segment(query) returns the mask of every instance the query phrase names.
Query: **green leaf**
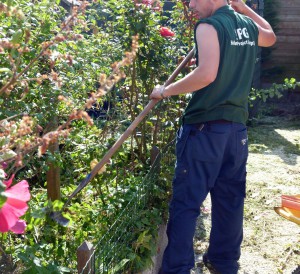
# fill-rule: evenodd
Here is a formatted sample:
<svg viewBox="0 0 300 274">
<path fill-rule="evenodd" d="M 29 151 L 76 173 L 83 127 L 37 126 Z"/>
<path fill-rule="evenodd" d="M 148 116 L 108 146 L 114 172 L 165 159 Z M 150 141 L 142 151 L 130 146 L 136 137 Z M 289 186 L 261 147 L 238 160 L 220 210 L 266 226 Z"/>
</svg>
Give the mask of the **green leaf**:
<svg viewBox="0 0 300 274">
<path fill-rule="evenodd" d="M 4 192 L 2 192 L 3 190 L 1 186 L 0 191 L 0 209 L 1 209 L 3 205 L 4 205 L 7 200 L 7 197 L 6 197 Z"/>
<path fill-rule="evenodd" d="M 71 273 L 71 269 L 66 267 L 58 267 L 61 274 L 62 273 Z"/>
<path fill-rule="evenodd" d="M 112 274 L 119 272 L 130 260 L 128 259 L 124 259 L 114 267 L 109 273 Z"/>
<path fill-rule="evenodd" d="M 10 73 L 11 75 L 12 71 L 8 68 L 0 68 L 0 73 Z"/>
<path fill-rule="evenodd" d="M 14 34 L 13 34 L 11 42 L 14 44 L 20 43 L 23 35 L 23 31 L 21 30 L 16 31 Z"/>
<path fill-rule="evenodd" d="M 5 151 L 0 153 L 0 160 L 1 162 L 4 161 L 14 158 L 17 154 L 13 151 L 11 150 L 7 150 Z"/>
</svg>

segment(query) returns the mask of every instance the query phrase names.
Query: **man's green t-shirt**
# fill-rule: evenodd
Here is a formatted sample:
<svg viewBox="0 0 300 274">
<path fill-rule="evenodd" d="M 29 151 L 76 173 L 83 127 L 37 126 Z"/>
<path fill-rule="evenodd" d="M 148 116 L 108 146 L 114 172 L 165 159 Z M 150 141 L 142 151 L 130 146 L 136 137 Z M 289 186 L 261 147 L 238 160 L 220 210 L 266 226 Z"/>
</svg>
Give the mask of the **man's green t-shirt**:
<svg viewBox="0 0 300 274">
<path fill-rule="evenodd" d="M 223 119 L 234 122 L 245 124 L 248 118 L 248 95 L 251 87 L 258 49 L 258 29 L 254 22 L 249 18 L 243 15 L 236 13 L 230 6 L 226 5 L 217 10 L 210 18 L 202 19 L 195 25 L 195 33 L 198 25 L 204 23 L 212 25 L 217 31 L 220 48 L 220 61 L 217 76 L 214 82 L 204 88 L 194 92 L 190 101 L 183 115 L 183 124 L 191 124 Z M 198 53 L 196 49 L 196 63 L 198 63 Z M 196 48 L 197 50 L 197 42 L 195 38 Z M 204 36 L 199 39 L 205 39 Z"/>
</svg>

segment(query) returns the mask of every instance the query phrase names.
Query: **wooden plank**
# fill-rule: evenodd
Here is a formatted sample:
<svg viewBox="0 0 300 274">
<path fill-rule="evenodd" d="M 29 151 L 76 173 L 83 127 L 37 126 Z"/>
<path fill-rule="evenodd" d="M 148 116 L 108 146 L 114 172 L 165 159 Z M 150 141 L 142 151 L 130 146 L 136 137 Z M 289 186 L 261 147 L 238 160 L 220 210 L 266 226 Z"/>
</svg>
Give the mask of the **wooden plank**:
<svg viewBox="0 0 300 274">
<path fill-rule="evenodd" d="M 272 72 L 276 72 L 273 74 L 284 75 L 289 75 L 289 77 L 293 77 L 300 81 L 300 79 L 299 74 L 300 76 L 299 67 L 298 70 L 290 69 L 290 67 L 285 66 L 281 66 L 278 64 L 273 64 L 273 66 L 268 66 L 264 67 L 264 70 L 270 70 L 270 68 Z"/>
<path fill-rule="evenodd" d="M 278 49 L 290 51 L 297 50 L 300 48 L 300 43 L 291 43 L 279 42 L 277 41 L 275 45 L 272 47 L 274 51 L 275 50 Z"/>
<path fill-rule="evenodd" d="M 279 8 L 286 8 L 284 7 L 296 8 L 300 7 L 300 1 L 290 0 L 286 0 L 284 1 L 280 1 L 279 6 Z"/>
<path fill-rule="evenodd" d="M 285 71 L 280 75 L 281 79 L 285 80 L 283 79 L 287 78 L 291 79 L 289 78 L 295 78 L 298 82 L 300 79 L 300 75 L 299 71 L 296 75 L 293 71 Z"/>
<path fill-rule="evenodd" d="M 300 72 L 299 69 L 299 64 L 284 64 L 277 62 L 278 61 L 274 58 L 275 59 L 264 63 L 263 62 L 263 66 L 262 64 L 263 69 L 267 69 L 276 68 L 284 70 L 294 71 L 297 72 L 297 71 Z"/>
<path fill-rule="evenodd" d="M 290 70 L 290 69 L 285 67 L 284 70 L 285 68 L 284 73 L 286 75 L 290 75 L 290 77 L 294 77 L 295 78 L 299 81 L 300 81 L 300 76 L 299 78 L 300 74 L 300 71 L 298 70 Z M 299 77 L 296 77 L 297 76 Z"/>
<path fill-rule="evenodd" d="M 276 31 L 276 35 L 279 36 L 299 36 L 299 31 L 300 25 L 299 28 L 281 28 Z"/>
<path fill-rule="evenodd" d="M 288 67 L 292 70 L 300 70 L 300 56 L 277 56 L 273 54 L 272 54 L 270 59 L 265 63 L 270 64 L 274 64 L 274 66 Z"/>
<path fill-rule="evenodd" d="M 277 48 L 272 51 L 272 56 L 274 57 L 278 56 L 276 57 L 289 57 L 300 56 L 300 48 L 293 50 L 289 50 Z"/>
<path fill-rule="evenodd" d="M 292 9 L 288 7 L 283 7 L 285 8 L 280 8 L 278 11 L 278 15 L 280 16 L 289 14 L 290 15 L 299 15 L 300 13 L 300 6 L 299 8 L 295 7 L 292 8 Z"/>
<path fill-rule="evenodd" d="M 300 0 L 285 0 L 283 1 L 279 1 L 278 10 L 278 19 L 280 20 L 278 24 L 278 30 L 276 31 L 277 39 L 276 44 L 272 47 L 273 49 L 270 59 L 262 64 L 263 69 L 274 69 L 274 79 L 284 78 L 288 78 L 295 77 L 296 79 L 300 79 L 300 37 L 299 33 L 300 27 Z"/>
<path fill-rule="evenodd" d="M 299 70 L 300 68 L 300 55 L 296 56 L 276 56 L 274 52 L 272 55 L 272 59 L 275 59 L 276 64 L 280 64 L 290 66 L 292 64 L 298 65 L 297 66 Z"/>
<path fill-rule="evenodd" d="M 282 8 L 282 9 L 277 11 L 277 16 L 279 17 L 283 17 L 281 16 L 287 15 L 291 17 L 291 18 L 295 16 L 297 16 L 297 14 L 299 14 L 300 7 L 297 7 L 293 8 Z M 297 20 L 296 18 L 297 22 L 299 19 Z"/>
<path fill-rule="evenodd" d="M 277 41 L 279 42 L 294 43 L 300 43 L 300 36 L 277 36 Z"/>
<path fill-rule="evenodd" d="M 287 79 L 295 78 L 298 82 L 300 79 L 300 74 L 296 75 L 292 73 L 294 72 L 286 71 L 279 75 L 278 74 L 270 75 L 263 77 L 262 82 L 264 82 L 264 78 L 269 78 L 267 79 L 271 80 L 269 81 L 274 83 L 274 82 L 279 84 L 284 82 L 284 79 L 289 78 Z"/>
<path fill-rule="evenodd" d="M 295 29 L 299 31 L 300 22 L 290 22 L 282 21 L 278 23 L 277 27 L 280 29 L 286 28 Z"/>
<path fill-rule="evenodd" d="M 288 13 L 282 13 L 284 14 L 280 14 L 279 13 L 278 18 L 280 21 L 291 22 L 300 22 L 300 18 L 298 13 L 298 16 L 296 13 L 295 15 Z"/>
</svg>

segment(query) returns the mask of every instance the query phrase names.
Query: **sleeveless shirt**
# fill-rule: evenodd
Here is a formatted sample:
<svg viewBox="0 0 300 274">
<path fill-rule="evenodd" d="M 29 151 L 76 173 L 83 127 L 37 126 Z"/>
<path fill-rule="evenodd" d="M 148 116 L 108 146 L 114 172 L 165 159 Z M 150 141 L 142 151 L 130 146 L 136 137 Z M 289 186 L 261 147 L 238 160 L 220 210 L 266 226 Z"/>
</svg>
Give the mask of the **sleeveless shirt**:
<svg viewBox="0 0 300 274">
<path fill-rule="evenodd" d="M 234 122 L 246 124 L 248 117 L 248 95 L 250 90 L 257 57 L 258 45 L 258 29 L 254 22 L 249 18 L 236 12 L 228 5 L 220 8 L 209 18 L 199 20 L 195 26 L 195 31 L 196 65 L 199 61 L 198 58 L 196 34 L 196 30 L 199 25 L 204 23 L 212 25 L 216 29 L 220 47 L 220 61 L 217 76 L 214 82 L 207 86 L 193 93 L 183 115 L 183 124 L 191 124 L 223 119 Z M 201 37 L 198 39 L 205 39 L 205 37 Z"/>
</svg>

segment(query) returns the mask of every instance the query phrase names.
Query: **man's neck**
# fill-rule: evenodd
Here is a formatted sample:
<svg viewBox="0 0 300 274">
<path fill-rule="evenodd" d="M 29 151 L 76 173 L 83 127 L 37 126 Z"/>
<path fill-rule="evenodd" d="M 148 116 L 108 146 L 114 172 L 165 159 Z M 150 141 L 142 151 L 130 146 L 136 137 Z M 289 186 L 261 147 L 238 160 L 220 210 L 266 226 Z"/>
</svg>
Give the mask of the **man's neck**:
<svg viewBox="0 0 300 274">
<path fill-rule="evenodd" d="M 212 14 L 213 14 L 220 8 L 228 5 L 227 2 L 228 1 L 218 1 L 215 5 L 214 10 Z"/>
</svg>

